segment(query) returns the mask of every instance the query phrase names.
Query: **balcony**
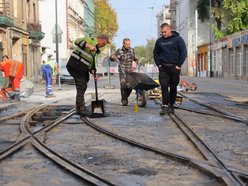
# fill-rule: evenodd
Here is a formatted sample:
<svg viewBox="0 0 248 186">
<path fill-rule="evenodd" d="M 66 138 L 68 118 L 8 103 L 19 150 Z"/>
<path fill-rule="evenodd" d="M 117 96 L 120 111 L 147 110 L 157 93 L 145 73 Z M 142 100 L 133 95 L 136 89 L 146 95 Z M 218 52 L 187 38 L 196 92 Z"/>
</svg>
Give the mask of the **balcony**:
<svg viewBox="0 0 248 186">
<path fill-rule="evenodd" d="M 27 30 L 29 33 L 29 37 L 30 39 L 41 40 L 44 38 L 45 35 L 46 34 L 41 31 L 41 25 L 40 23 L 36 21 L 28 20 L 27 25 Z"/>
<path fill-rule="evenodd" d="M 13 19 L 7 16 L 2 16 L 4 15 L 0 14 L 0 27 L 12 27 L 14 25 L 13 20 Z"/>
<path fill-rule="evenodd" d="M 0 3 L 0 27 L 12 27 L 14 24 L 13 19 L 14 18 L 10 17 L 9 5 L 9 2 L 6 2 L 4 1 Z"/>
</svg>

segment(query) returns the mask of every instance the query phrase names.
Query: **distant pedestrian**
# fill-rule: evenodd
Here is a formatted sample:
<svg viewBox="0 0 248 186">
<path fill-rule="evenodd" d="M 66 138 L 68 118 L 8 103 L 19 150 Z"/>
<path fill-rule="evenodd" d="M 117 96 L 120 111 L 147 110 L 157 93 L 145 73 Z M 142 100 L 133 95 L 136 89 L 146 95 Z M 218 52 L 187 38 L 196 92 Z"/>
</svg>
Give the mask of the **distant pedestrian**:
<svg viewBox="0 0 248 186">
<path fill-rule="evenodd" d="M 42 71 L 44 64 L 45 66 L 45 60 L 43 60 L 40 68 L 40 73 L 42 76 L 42 78 L 41 83 L 44 84 L 45 82 L 45 78 L 43 73 L 43 69 Z"/>
<path fill-rule="evenodd" d="M 128 98 L 130 95 L 132 91 L 132 89 L 129 85 L 126 79 L 126 73 L 128 72 L 132 72 L 132 67 L 133 61 L 139 64 L 138 61 L 139 61 L 137 57 L 136 59 L 135 53 L 133 48 L 131 48 L 131 42 L 129 38 L 124 38 L 123 40 L 123 44 L 122 48 L 117 49 L 117 51 L 111 55 L 111 60 L 117 60 L 119 63 L 119 69 L 118 67 L 119 73 L 120 85 L 121 97 L 121 101 L 123 106 L 127 106 L 128 104 Z"/>
<path fill-rule="evenodd" d="M 100 54 L 100 48 L 105 46 L 109 41 L 109 37 L 105 34 L 99 34 L 97 38 L 90 37 L 80 38 L 76 39 L 74 43 L 76 47 L 72 53 L 70 58 L 66 66 L 68 71 L 73 78 L 75 82 L 77 92 L 76 95 L 76 114 L 79 114 L 83 116 L 88 116 L 91 114 L 86 108 L 84 95 L 87 88 L 87 84 L 89 80 L 89 73 L 94 74 L 96 73 L 96 70 L 95 63 L 99 54 Z"/>
<path fill-rule="evenodd" d="M 20 82 L 23 77 L 24 73 L 24 64 L 18 61 L 14 60 L 10 60 L 8 56 L 6 55 L 4 55 L 0 64 L 0 70 L 4 72 L 4 75 L 6 79 L 4 86 L 3 84 L 3 89 L 5 89 L 9 87 L 10 84 L 12 86 L 12 90 L 15 92 L 14 97 L 14 98 L 16 101 L 20 101 Z"/>
<path fill-rule="evenodd" d="M 49 54 L 48 57 L 48 61 L 43 65 L 42 66 L 42 72 L 45 80 L 46 86 L 46 97 L 53 97 L 55 96 L 52 91 L 52 81 L 53 75 L 56 70 L 56 62 L 51 58 L 52 56 L 52 54 Z"/>
<path fill-rule="evenodd" d="M 184 40 L 180 37 L 178 33 L 174 31 L 171 31 L 171 26 L 164 22 L 161 26 L 162 37 L 158 38 L 155 44 L 154 52 L 154 60 L 159 69 L 159 81 L 161 85 L 162 93 L 162 102 L 163 104 L 161 112 L 160 110 L 160 115 L 168 114 L 174 112 L 173 106 L 175 102 L 177 94 L 177 85 L 179 84 L 180 78 L 181 67 L 185 60 L 187 56 L 187 51 L 186 46 Z"/>
</svg>

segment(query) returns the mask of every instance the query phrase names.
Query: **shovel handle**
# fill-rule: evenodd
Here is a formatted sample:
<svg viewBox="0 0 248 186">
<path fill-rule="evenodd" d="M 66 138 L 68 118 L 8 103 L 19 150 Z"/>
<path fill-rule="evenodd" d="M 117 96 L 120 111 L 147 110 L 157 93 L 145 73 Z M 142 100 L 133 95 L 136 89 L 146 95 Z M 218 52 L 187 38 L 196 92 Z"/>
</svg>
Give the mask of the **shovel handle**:
<svg viewBox="0 0 248 186">
<path fill-rule="evenodd" d="M 97 84 L 96 75 L 96 71 L 93 72 L 95 86 L 96 102 L 97 100 L 98 102 L 98 95 Z"/>
</svg>

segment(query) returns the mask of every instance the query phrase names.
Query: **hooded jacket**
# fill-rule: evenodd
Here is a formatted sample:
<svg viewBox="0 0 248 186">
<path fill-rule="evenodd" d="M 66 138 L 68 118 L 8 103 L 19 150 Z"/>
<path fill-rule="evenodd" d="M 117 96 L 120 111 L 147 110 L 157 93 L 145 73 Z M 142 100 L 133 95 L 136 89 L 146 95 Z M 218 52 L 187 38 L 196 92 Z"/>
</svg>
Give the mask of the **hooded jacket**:
<svg viewBox="0 0 248 186">
<path fill-rule="evenodd" d="M 178 33 L 174 31 L 171 31 L 172 35 L 171 36 L 167 38 L 161 37 L 156 41 L 153 53 L 154 55 L 154 60 L 157 66 L 165 64 L 172 64 L 181 67 L 185 60 L 187 56 L 187 51 L 186 46 L 184 40 L 180 37 Z"/>
</svg>

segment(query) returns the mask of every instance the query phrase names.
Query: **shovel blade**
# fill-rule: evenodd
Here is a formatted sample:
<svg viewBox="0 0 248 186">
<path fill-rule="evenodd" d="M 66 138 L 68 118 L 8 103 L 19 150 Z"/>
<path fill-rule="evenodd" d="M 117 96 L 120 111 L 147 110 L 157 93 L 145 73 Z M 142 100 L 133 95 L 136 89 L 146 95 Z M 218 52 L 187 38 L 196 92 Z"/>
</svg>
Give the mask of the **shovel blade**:
<svg viewBox="0 0 248 186">
<path fill-rule="evenodd" d="M 98 101 L 93 101 L 91 102 L 92 108 L 92 115 L 99 115 L 100 117 L 100 115 L 104 116 L 104 104 L 102 100 L 96 100 Z"/>
</svg>

